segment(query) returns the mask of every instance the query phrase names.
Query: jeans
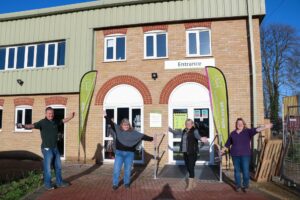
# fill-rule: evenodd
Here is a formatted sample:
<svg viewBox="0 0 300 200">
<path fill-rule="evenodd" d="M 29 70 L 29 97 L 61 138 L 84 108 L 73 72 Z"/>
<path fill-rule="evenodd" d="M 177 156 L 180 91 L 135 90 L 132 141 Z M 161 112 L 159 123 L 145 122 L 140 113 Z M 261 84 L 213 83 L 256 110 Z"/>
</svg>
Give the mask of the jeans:
<svg viewBox="0 0 300 200">
<path fill-rule="evenodd" d="M 243 187 L 249 187 L 249 182 L 250 178 L 249 171 L 250 160 L 250 156 L 232 156 L 233 163 L 234 167 L 234 175 L 236 187 L 239 188 L 241 187 L 241 178 L 240 174 L 242 171 L 243 179 Z"/>
<path fill-rule="evenodd" d="M 43 163 L 44 177 L 44 186 L 48 188 L 52 187 L 51 182 L 51 167 L 52 161 L 54 161 L 54 165 L 56 178 L 56 183 L 58 186 L 62 184 L 63 183 L 62 179 L 61 170 L 61 165 L 60 154 L 58 150 L 58 148 L 47 148 L 47 150 L 44 148 L 42 148 L 43 157 L 44 157 Z"/>
<path fill-rule="evenodd" d="M 197 153 L 195 153 L 189 154 L 185 152 L 184 153 L 183 157 L 184 156 L 185 165 L 189 174 L 189 178 L 194 178 L 195 176 L 195 172 L 194 174 L 195 169 L 195 165 L 197 158 Z"/>
<path fill-rule="evenodd" d="M 117 150 L 115 152 L 115 159 L 113 173 L 113 184 L 114 186 L 118 186 L 120 173 L 122 168 L 124 162 L 124 184 L 130 184 L 130 180 L 131 170 L 133 164 L 134 156 L 134 152 Z"/>
</svg>

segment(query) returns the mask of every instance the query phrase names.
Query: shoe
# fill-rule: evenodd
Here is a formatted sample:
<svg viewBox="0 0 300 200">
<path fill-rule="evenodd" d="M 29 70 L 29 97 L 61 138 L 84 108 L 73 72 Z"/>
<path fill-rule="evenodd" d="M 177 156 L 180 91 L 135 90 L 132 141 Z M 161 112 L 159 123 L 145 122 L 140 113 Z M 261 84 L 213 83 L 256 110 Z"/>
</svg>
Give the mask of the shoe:
<svg viewBox="0 0 300 200">
<path fill-rule="evenodd" d="M 243 192 L 245 192 L 245 193 L 249 191 L 249 187 L 247 186 L 242 188 Z"/>
<path fill-rule="evenodd" d="M 129 189 L 130 188 L 130 184 L 125 184 L 125 189 Z"/>
<path fill-rule="evenodd" d="M 58 188 L 62 188 L 70 186 L 70 184 L 66 182 L 62 182 L 61 184 L 57 185 Z"/>
<path fill-rule="evenodd" d="M 237 192 L 241 192 L 241 188 L 240 187 L 236 187 L 235 190 Z"/>
<path fill-rule="evenodd" d="M 49 190 L 53 190 L 56 189 L 52 186 L 44 186 L 45 189 L 49 191 Z"/>
<path fill-rule="evenodd" d="M 193 189 L 194 183 L 194 178 L 189 178 L 188 181 L 187 187 L 186 191 L 191 191 Z"/>
<path fill-rule="evenodd" d="M 118 186 L 114 185 L 113 184 L 112 188 L 114 191 L 118 189 Z"/>
</svg>

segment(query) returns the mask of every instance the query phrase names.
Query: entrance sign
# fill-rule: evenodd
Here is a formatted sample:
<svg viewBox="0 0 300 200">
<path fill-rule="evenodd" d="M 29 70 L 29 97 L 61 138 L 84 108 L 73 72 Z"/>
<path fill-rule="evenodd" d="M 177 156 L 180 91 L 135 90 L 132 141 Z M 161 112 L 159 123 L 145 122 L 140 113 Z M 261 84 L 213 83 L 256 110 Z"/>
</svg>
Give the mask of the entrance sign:
<svg viewBox="0 0 300 200">
<path fill-rule="evenodd" d="M 165 69 L 201 69 L 205 68 L 205 66 L 214 66 L 215 64 L 215 59 L 213 58 L 202 58 L 204 59 L 186 60 L 181 60 L 169 61 L 165 61 Z"/>
<path fill-rule="evenodd" d="M 78 140 L 79 138 L 78 152 L 78 162 L 80 158 L 80 146 L 81 140 L 85 133 L 86 122 L 89 109 L 95 86 L 97 74 L 97 71 L 91 71 L 84 74 L 84 75 L 81 80 L 80 85 L 80 98 L 79 107 L 80 105 L 79 112 L 79 135 Z"/>
</svg>

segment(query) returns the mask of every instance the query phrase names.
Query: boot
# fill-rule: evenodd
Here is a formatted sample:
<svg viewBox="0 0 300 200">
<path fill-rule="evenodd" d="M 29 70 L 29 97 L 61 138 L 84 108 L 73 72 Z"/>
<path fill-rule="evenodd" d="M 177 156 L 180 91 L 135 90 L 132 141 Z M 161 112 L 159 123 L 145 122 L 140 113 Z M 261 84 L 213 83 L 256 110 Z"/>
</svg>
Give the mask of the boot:
<svg viewBox="0 0 300 200">
<path fill-rule="evenodd" d="M 189 178 L 188 181 L 187 187 L 186 191 L 191 191 L 193 188 L 194 183 L 194 179 L 193 178 Z"/>
</svg>

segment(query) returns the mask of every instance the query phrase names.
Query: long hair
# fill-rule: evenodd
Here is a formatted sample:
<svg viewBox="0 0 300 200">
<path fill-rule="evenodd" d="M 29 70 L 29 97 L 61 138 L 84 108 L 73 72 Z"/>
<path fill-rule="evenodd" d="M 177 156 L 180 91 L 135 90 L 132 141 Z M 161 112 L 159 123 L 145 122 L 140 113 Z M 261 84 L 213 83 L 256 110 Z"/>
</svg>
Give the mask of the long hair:
<svg viewBox="0 0 300 200">
<path fill-rule="evenodd" d="M 128 124 L 129 126 L 129 127 L 128 131 L 132 131 L 133 130 L 133 126 L 132 128 L 130 121 L 126 118 L 122 119 L 122 120 L 120 124 L 120 128 L 123 132 L 124 130 L 122 128 L 122 124 Z"/>
<path fill-rule="evenodd" d="M 243 130 L 244 129 L 248 128 L 247 127 L 247 125 L 244 119 L 242 118 L 237 118 L 235 125 L 235 128 L 238 129 L 237 124 L 238 126 L 238 121 L 242 121 L 242 122 L 244 126 Z"/>
</svg>

